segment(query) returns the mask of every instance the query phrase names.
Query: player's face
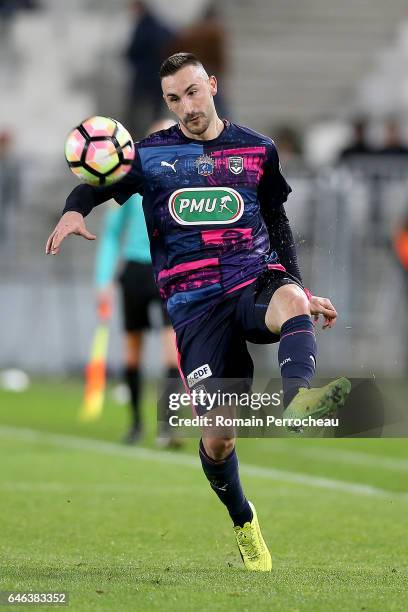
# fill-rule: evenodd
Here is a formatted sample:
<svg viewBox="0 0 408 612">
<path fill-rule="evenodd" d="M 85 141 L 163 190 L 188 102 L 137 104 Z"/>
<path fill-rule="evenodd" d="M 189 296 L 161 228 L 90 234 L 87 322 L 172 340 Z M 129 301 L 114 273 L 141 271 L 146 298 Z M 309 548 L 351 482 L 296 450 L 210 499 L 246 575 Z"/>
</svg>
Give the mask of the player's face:
<svg viewBox="0 0 408 612">
<path fill-rule="evenodd" d="M 208 77 L 206 73 L 198 66 L 186 66 L 173 75 L 167 76 L 162 79 L 163 96 L 170 111 L 176 114 L 179 120 L 187 131 L 193 136 L 199 136 L 205 133 L 216 116 L 213 98 L 217 91 L 217 82 L 214 76 Z"/>
</svg>

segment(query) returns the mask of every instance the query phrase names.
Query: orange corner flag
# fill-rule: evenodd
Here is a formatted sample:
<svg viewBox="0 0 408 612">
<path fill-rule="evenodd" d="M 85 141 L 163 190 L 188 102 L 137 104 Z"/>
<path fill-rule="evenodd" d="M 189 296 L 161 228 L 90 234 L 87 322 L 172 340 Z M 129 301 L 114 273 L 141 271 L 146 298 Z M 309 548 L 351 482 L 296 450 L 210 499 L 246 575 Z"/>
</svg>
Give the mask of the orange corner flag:
<svg viewBox="0 0 408 612">
<path fill-rule="evenodd" d="M 105 395 L 106 381 L 106 363 L 109 335 L 109 328 L 107 323 L 102 323 L 97 326 L 92 344 L 91 354 L 89 362 L 85 370 L 85 389 L 84 398 L 79 417 L 81 421 L 86 422 L 98 419 L 102 413 Z"/>
</svg>

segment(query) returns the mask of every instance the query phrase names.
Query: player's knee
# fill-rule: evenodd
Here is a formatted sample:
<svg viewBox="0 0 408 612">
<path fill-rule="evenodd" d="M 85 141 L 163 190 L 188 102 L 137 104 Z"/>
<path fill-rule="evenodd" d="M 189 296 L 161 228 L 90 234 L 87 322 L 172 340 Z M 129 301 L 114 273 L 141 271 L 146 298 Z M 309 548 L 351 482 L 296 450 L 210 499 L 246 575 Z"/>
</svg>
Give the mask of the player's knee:
<svg viewBox="0 0 408 612">
<path fill-rule="evenodd" d="M 280 333 L 281 326 L 289 319 L 299 315 L 306 314 L 310 315 L 310 307 L 308 299 L 306 295 L 302 289 L 295 284 L 283 286 L 276 291 L 268 307 L 265 318 L 265 322 L 269 330 L 276 334 Z"/>
<path fill-rule="evenodd" d="M 232 453 L 235 445 L 235 438 L 204 438 L 203 441 L 206 452 L 210 458 L 216 461 L 222 460 Z"/>
<path fill-rule="evenodd" d="M 310 314 L 310 310 L 308 298 L 302 289 L 298 285 L 290 284 L 292 285 L 287 285 L 277 290 L 272 299 L 270 306 L 272 306 L 271 311 L 277 310 L 284 319 L 285 320 L 291 317 L 303 314 Z"/>
<path fill-rule="evenodd" d="M 289 306 L 288 310 L 290 311 L 290 316 L 295 316 L 303 314 L 310 314 L 310 308 L 309 301 L 306 295 L 301 289 L 295 288 L 295 291 L 291 294 L 288 307 Z"/>
</svg>

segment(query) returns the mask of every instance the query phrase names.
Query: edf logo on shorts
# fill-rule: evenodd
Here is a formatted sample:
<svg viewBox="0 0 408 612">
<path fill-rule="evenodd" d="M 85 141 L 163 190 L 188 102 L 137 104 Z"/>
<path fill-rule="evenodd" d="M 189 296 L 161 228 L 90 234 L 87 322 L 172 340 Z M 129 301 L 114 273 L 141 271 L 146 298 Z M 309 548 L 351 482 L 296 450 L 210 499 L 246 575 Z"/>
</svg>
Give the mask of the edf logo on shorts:
<svg viewBox="0 0 408 612">
<path fill-rule="evenodd" d="M 241 195 L 234 189 L 227 187 L 212 187 L 210 188 L 193 188 L 179 189 L 172 193 L 169 199 L 169 210 L 171 215 L 175 221 L 182 225 L 191 225 L 210 224 L 219 225 L 233 223 L 242 217 L 244 210 L 244 202 Z"/>
<path fill-rule="evenodd" d="M 187 383 L 190 388 L 202 380 L 212 375 L 212 372 L 210 368 L 209 364 L 205 364 L 197 368 L 187 375 Z"/>
</svg>

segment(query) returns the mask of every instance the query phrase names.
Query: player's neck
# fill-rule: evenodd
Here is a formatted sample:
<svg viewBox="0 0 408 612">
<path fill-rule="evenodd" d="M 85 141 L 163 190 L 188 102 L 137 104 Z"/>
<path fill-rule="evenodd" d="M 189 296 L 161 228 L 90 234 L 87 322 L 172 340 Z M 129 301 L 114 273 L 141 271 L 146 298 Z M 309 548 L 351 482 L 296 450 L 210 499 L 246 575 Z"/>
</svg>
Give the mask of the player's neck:
<svg viewBox="0 0 408 612">
<path fill-rule="evenodd" d="M 192 133 L 188 130 L 185 127 L 180 121 L 179 125 L 180 129 L 186 137 L 196 140 L 205 141 L 213 140 L 219 136 L 224 129 L 225 125 L 223 121 L 215 114 L 214 120 L 210 122 L 209 126 L 203 133 L 198 135 Z"/>
</svg>

